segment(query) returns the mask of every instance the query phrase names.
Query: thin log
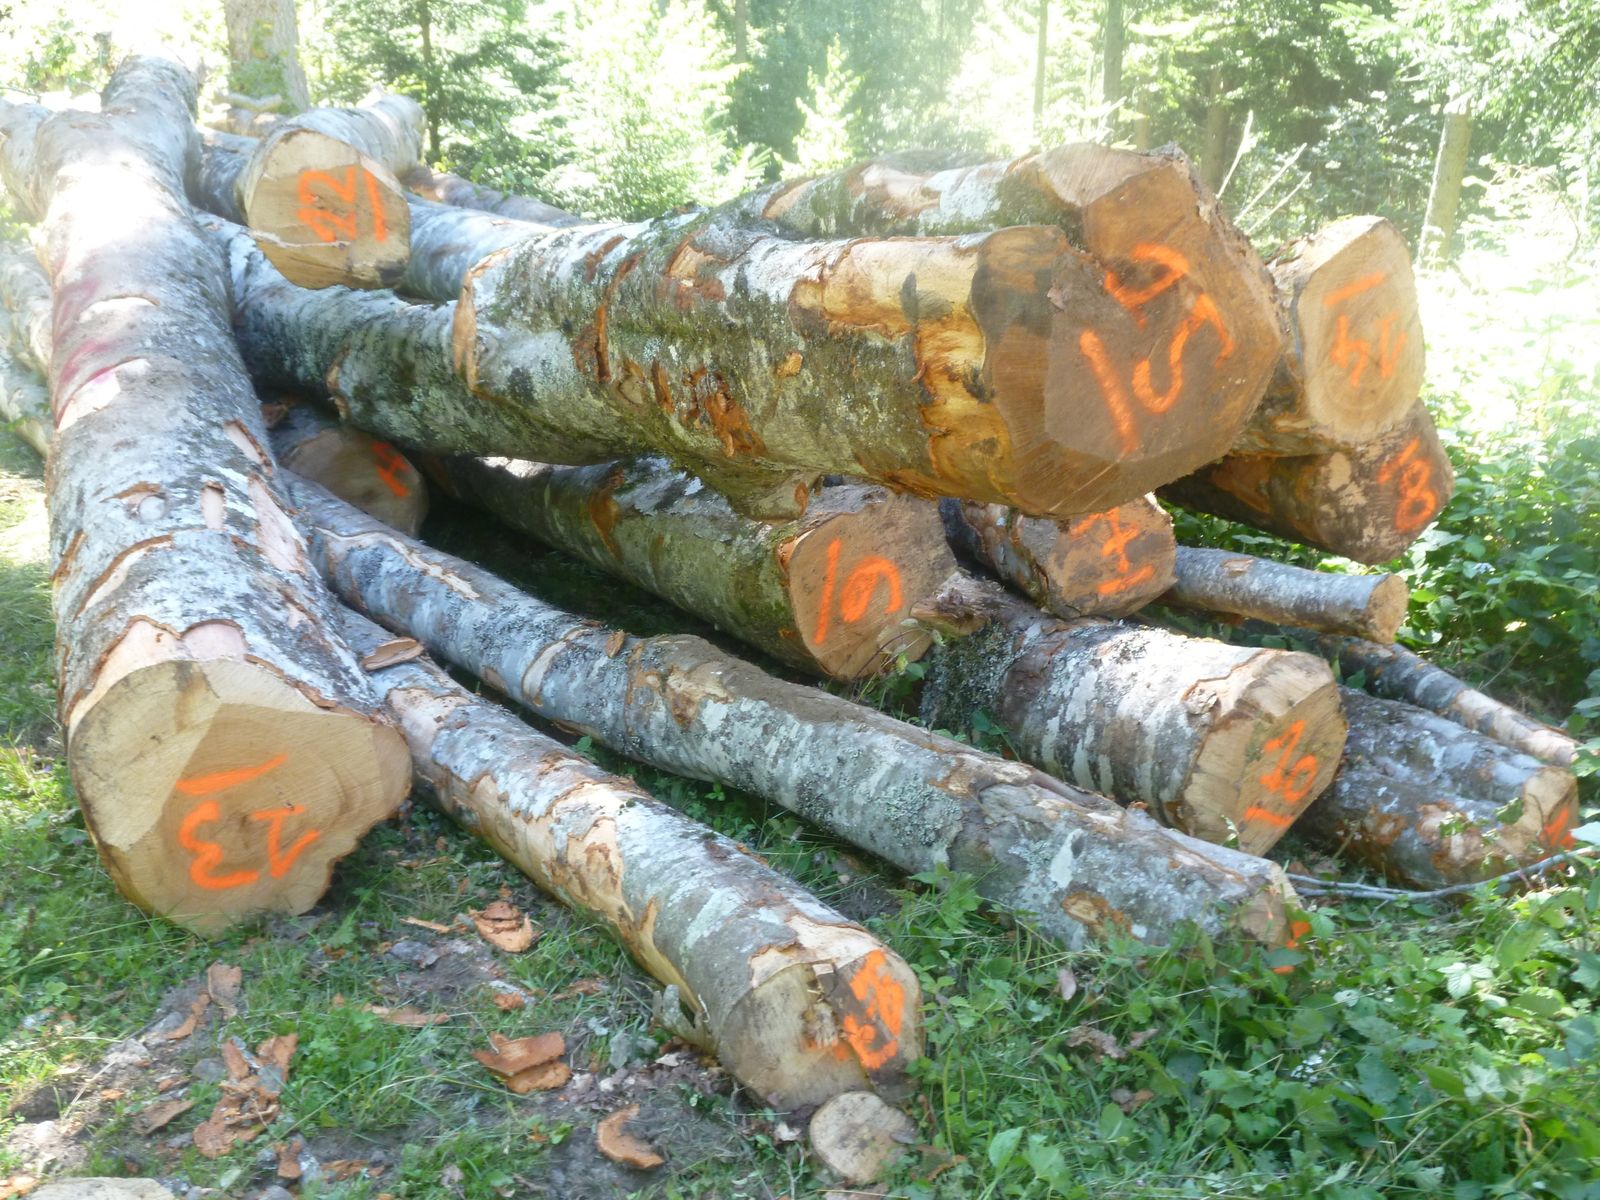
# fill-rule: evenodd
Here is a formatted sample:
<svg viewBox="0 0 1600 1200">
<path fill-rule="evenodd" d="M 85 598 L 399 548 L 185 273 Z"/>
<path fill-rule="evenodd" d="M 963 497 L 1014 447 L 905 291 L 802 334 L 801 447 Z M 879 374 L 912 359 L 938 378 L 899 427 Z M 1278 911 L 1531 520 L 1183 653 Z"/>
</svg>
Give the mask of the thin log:
<svg viewBox="0 0 1600 1200">
<path fill-rule="evenodd" d="M 427 484 L 414 465 L 391 444 L 342 423 L 313 405 L 291 401 L 264 406 L 273 454 L 284 467 L 319 484 L 343 500 L 407 534 L 416 535 L 428 510 Z"/>
<path fill-rule="evenodd" d="M 1454 473 L 1427 410 L 1419 402 L 1404 425 L 1356 450 L 1295 457 L 1235 454 L 1159 490 L 1163 499 L 1233 520 L 1370 565 L 1387 563 L 1403 552 L 1440 513 L 1454 491 Z"/>
<path fill-rule="evenodd" d="M 1343 698 L 1351 729 L 1343 763 L 1333 785 L 1303 814 L 1297 830 L 1409 887 L 1432 888 L 1479 881 L 1574 845 L 1570 831 L 1577 822 L 1576 782 L 1569 771 L 1546 764 L 1425 710 L 1344 688 Z"/>
<path fill-rule="evenodd" d="M 1400 576 L 1389 574 L 1348 575 L 1308 570 L 1254 556 L 1215 549 L 1179 547 L 1176 554 L 1175 581 L 1161 602 L 1208 613 L 1259 620 L 1329 633 L 1350 635 L 1391 644 L 1406 614 L 1410 590 Z"/>
<path fill-rule="evenodd" d="M 524 724 L 503 708 L 469 692 L 424 658 L 376 671 L 372 683 L 409 742 L 414 770 L 442 810 L 567 906 L 604 922 L 649 974 L 678 993 L 730 1072 L 770 1107 L 790 1111 L 863 1086 L 893 1095 L 906 1091 L 908 1066 L 921 1056 L 920 989 L 914 972 L 883 942 L 735 844 Z M 358 653 L 369 654 L 390 638 L 386 632 L 346 609 L 341 630 Z"/>
<path fill-rule="evenodd" d="M 788 664 L 832 678 L 853 679 L 880 672 L 898 659 L 915 662 L 930 645 L 930 633 L 911 619 L 912 610 L 939 591 L 955 568 L 932 505 L 876 487 L 838 485 L 824 489 L 796 520 L 769 524 L 738 516 L 723 498 L 660 458 L 588 467 L 561 467 L 507 460 L 454 459 L 429 463 L 430 474 L 451 493 L 490 512 L 518 530 L 645 588 Z"/>
<path fill-rule="evenodd" d="M 694 778 L 711 779 L 766 797 L 909 872 L 948 868 L 972 873 L 978 892 L 1003 908 L 1031 913 L 1042 931 L 1073 947 L 1116 927 L 1153 942 L 1169 939 L 1179 921 L 1191 919 L 1210 932 L 1284 942 L 1286 889 L 1279 868 L 1263 860 L 1186 838 L 1105 799 L 818 690 L 780 681 L 694 637 L 635 638 L 572 617 L 510 587 L 489 573 L 403 537 L 307 483 L 293 489 L 319 565 L 346 601 L 555 721 L 639 760 Z"/>
<path fill-rule="evenodd" d="M 335 862 L 403 800 L 410 775 L 399 731 L 374 716 L 373 695 L 350 649 L 334 633 L 334 606 L 317 578 L 278 490 L 258 408 L 232 340 L 222 266 L 191 220 L 181 182 L 196 153 L 193 80 L 184 69 L 159 59 L 132 58 L 113 75 L 101 114 L 62 113 L 38 127 L 29 191 L 45 210 L 44 259 L 55 297 L 51 384 L 54 427 L 47 495 L 51 524 L 60 711 L 72 778 L 88 828 L 116 885 L 137 905 L 201 931 L 217 930 L 249 913 L 305 911 L 322 896 Z"/>
<path fill-rule="evenodd" d="M 8 313 L 10 324 L 9 342 L 18 365 L 32 370 L 43 376 L 48 375 L 51 337 L 51 300 L 49 280 L 32 249 L 9 243 L 0 243 L 0 304 Z"/>
<path fill-rule="evenodd" d="M 945 499 L 939 504 L 948 539 L 957 552 L 988 569 L 1047 612 L 1066 618 L 1085 616 L 1116 617 L 1139 610 L 1171 587 L 1176 546 L 1171 519 L 1151 495 L 1104 512 L 1058 520 L 1028 517 L 1001 506 Z"/>
<path fill-rule="evenodd" d="M 1418 400 L 1424 371 L 1424 343 L 1409 250 L 1402 235 L 1389 221 L 1372 215 L 1340 220 L 1282 249 L 1269 265 L 1276 287 L 1285 349 L 1266 399 L 1234 449 L 1241 453 L 1300 455 L 1357 449 L 1406 422 Z"/>
<path fill-rule="evenodd" d="M 527 197 L 506 193 L 447 172 L 436 171 L 419 162 L 401 175 L 402 184 L 414 194 L 436 203 L 489 213 L 501 217 L 553 227 L 558 227 L 585 223 L 583 218 L 548 203 Z"/>
<path fill-rule="evenodd" d="M 51 111 L 39 104 L 12 102 L 0 96 L 0 179 L 18 216 L 30 221 L 39 221 L 43 216 L 44 206 L 37 192 L 36 144 L 39 127 L 51 116 Z"/>
<path fill-rule="evenodd" d="M 19 362 L 11 345 L 12 327 L 9 313 L 0 312 L 0 421 L 7 425 L 42 458 L 47 458 L 51 423 L 51 407 L 48 389 L 35 370 Z"/>
<path fill-rule="evenodd" d="M 987 583 L 961 579 L 924 617 L 933 624 L 971 631 L 936 647 L 924 658 L 923 720 L 932 728 L 965 728 L 982 712 L 1001 728 L 1018 756 L 1065 780 L 1150 809 L 1175 829 L 1219 844 L 1237 836 L 1240 849 L 1258 855 L 1272 846 L 1332 779 L 1344 743 L 1345 725 L 1332 672 L 1312 655 L 1234 646 L 1154 628 L 1093 620 L 1057 621 Z"/>
</svg>

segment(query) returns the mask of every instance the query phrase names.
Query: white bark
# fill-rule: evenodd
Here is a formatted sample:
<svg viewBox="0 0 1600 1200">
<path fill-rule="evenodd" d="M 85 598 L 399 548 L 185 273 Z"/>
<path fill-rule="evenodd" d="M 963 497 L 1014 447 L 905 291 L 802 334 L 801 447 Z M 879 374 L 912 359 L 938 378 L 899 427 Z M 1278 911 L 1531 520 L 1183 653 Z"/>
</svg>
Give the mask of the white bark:
<svg viewBox="0 0 1600 1200">
<path fill-rule="evenodd" d="M 1263 558 L 1214 549 L 1178 547 L 1176 559 L 1176 580 L 1161 602 L 1201 611 L 1255 619 L 1329 633 L 1347 634 L 1391 644 L 1405 616 L 1410 591 L 1402 578 L 1391 574 L 1348 575 L 1307 570 Z"/>
</svg>

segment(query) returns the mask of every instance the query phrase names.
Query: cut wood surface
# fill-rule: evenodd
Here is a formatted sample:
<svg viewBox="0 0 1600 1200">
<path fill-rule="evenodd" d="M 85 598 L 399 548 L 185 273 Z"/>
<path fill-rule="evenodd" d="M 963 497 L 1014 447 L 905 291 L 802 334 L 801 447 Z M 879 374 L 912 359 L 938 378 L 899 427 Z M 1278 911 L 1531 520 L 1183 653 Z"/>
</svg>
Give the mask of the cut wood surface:
<svg viewBox="0 0 1600 1200">
<path fill-rule="evenodd" d="M 230 335 L 224 272 L 183 201 L 183 176 L 194 160 L 193 80 L 181 67 L 158 59 L 132 58 L 112 76 L 102 114 L 62 113 L 38 127 L 31 190 L 46 211 L 43 258 L 56 295 L 51 383 L 54 428 L 48 477 L 60 709 L 72 778 L 88 827 L 116 884 L 138 905 L 197 929 L 215 930 L 248 913 L 307 910 L 322 895 L 335 861 L 402 801 L 410 775 L 399 731 L 375 717 L 373 695 L 353 655 L 334 631 L 334 610 L 278 493 L 259 410 Z"/>
<path fill-rule="evenodd" d="M 1046 611 L 1063 617 L 1120 616 L 1138 610 L 1163 593 L 1172 583 L 1176 546 L 1170 517 L 1150 495 L 1103 512 L 1061 519 L 1032 518 L 1001 506 L 945 499 L 939 504 L 948 539 L 957 552 L 983 566 Z"/>
<path fill-rule="evenodd" d="M 1223 616 L 1249 618 L 1323 632 L 1351 635 L 1382 643 L 1392 643 L 1406 614 L 1410 590 L 1400 576 L 1389 574 L 1348 575 L 1309 570 L 1250 555 L 1209 548 L 1178 547 L 1176 555 L 1174 584 L 1160 599 L 1164 603 Z"/>
<path fill-rule="evenodd" d="M 498 516 L 513 527 L 656 594 L 786 663 L 835 678 L 850 679 L 880 672 L 901 656 L 914 662 L 930 645 L 929 633 L 910 618 L 919 603 L 936 595 L 955 568 L 932 505 L 876 487 L 844 484 L 825 488 L 796 520 L 767 524 L 740 516 L 717 494 L 660 458 L 573 468 L 506 460 L 453 459 L 430 462 L 429 469 L 449 492 Z"/>
<path fill-rule="evenodd" d="M 1351 731 L 1343 764 L 1332 786 L 1303 814 L 1297 830 L 1404 885 L 1426 889 L 1480 880 L 1571 847 L 1578 813 L 1575 781 L 1570 771 L 1549 765 L 1420 708 L 1343 689 Z"/>
<path fill-rule="evenodd" d="M 1318 650 L 1337 663 L 1344 678 L 1360 678 L 1362 689 L 1375 695 L 1420 707 L 1556 767 L 1570 767 L 1577 757 L 1577 742 L 1563 731 L 1540 722 L 1482 692 L 1403 647 L 1347 637 L 1323 637 L 1315 640 Z"/>
<path fill-rule="evenodd" d="M 1332 672 L 1313 655 L 1234 646 L 1148 627 L 1093 620 L 1061 622 L 986 582 L 960 578 L 924 619 L 967 634 L 950 638 L 924 656 L 923 718 L 933 728 L 966 728 L 980 712 L 995 722 L 1019 756 L 1064 780 L 1150 809 L 1176 829 L 1219 844 L 1235 836 L 1247 853 L 1262 853 L 1276 842 L 1334 776 L 1346 730 Z"/>
<path fill-rule="evenodd" d="M 1389 221 L 1376 216 L 1347 217 L 1291 244 L 1273 258 L 1270 269 L 1276 285 L 1285 351 L 1263 405 L 1234 449 L 1241 453 L 1300 455 L 1357 449 L 1407 421 L 1418 399 L 1424 371 L 1424 343 L 1409 250 L 1402 235 Z"/>
<path fill-rule="evenodd" d="M 1367 564 L 1384 564 L 1402 553 L 1440 513 L 1454 490 L 1453 470 L 1427 410 L 1419 402 L 1405 424 L 1358 449 L 1303 456 L 1233 455 L 1159 490 L 1163 499 L 1230 519 Z"/>
<path fill-rule="evenodd" d="M 916 1124 L 905 1114 L 871 1092 L 850 1092 L 832 1098 L 815 1112 L 808 1127 L 808 1138 L 814 1152 L 824 1165 L 851 1184 L 868 1184 L 876 1181 L 903 1155 L 915 1147 L 918 1142 Z"/>
<path fill-rule="evenodd" d="M 416 534 L 427 512 L 427 484 L 414 465 L 391 444 L 346 425 L 311 404 L 288 401 L 263 406 L 274 456 L 283 466 L 315 482 L 361 510 L 408 534 Z"/>
<path fill-rule="evenodd" d="M 1293 895 L 1279 869 L 1267 861 L 1187 838 L 1111 801 L 824 692 L 778 680 L 694 637 L 635 638 L 573 617 L 512 588 L 486 571 L 412 541 L 309 484 L 293 487 L 317 562 L 346 601 L 548 718 L 634 758 L 694 778 L 714 780 L 768 798 L 909 872 L 951 868 L 972 873 L 979 893 L 1002 907 L 1030 912 L 1041 931 L 1073 947 L 1116 927 L 1148 940 L 1165 941 L 1180 921 L 1193 920 L 1210 932 L 1283 943 L 1286 933 L 1284 902 Z"/>
<path fill-rule="evenodd" d="M 562 902 L 605 923 L 653 978 L 675 988 L 731 1073 L 770 1107 L 789 1111 L 862 1086 L 896 1095 L 907 1088 L 907 1066 L 921 1055 L 920 992 L 916 976 L 895 951 L 735 844 L 524 724 L 504 709 L 467 691 L 429 661 L 417 659 L 377 671 L 371 681 L 409 741 L 415 774 L 426 783 L 440 808 Z M 370 655 L 391 635 L 346 610 L 341 629 L 357 654 Z"/>
</svg>

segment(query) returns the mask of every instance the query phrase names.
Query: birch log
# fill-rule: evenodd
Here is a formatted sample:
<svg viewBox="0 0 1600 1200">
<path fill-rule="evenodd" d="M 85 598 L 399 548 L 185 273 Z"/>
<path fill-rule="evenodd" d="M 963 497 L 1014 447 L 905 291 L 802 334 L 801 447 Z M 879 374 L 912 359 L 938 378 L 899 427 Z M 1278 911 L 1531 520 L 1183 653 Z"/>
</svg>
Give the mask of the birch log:
<svg viewBox="0 0 1600 1200">
<path fill-rule="evenodd" d="M 0 306 L 6 310 L 10 321 L 9 342 L 18 365 L 34 371 L 43 376 L 48 374 L 51 332 L 51 298 L 49 281 L 32 250 L 18 244 L 0 243 Z"/>
<path fill-rule="evenodd" d="M 49 110 L 38 104 L 12 102 L 0 96 L 0 179 L 18 216 L 31 222 L 42 218 L 44 205 L 36 191 L 37 184 L 36 153 L 38 129 L 51 115 Z"/>
<path fill-rule="evenodd" d="M 1186 838 L 1112 802 L 821 691 L 780 681 L 694 637 L 635 638 L 584 622 L 520 593 L 487 572 L 405 538 L 308 484 L 294 487 L 314 553 L 335 589 L 352 604 L 533 709 L 631 757 L 695 778 L 715 780 L 766 797 L 909 872 L 945 867 L 972 873 L 980 894 L 1004 908 L 1032 913 L 1042 931 L 1072 947 L 1117 928 L 1147 940 L 1165 941 L 1184 919 L 1211 931 L 1281 944 L 1287 935 L 1283 903 L 1293 895 L 1277 866 L 1263 860 Z"/>
<path fill-rule="evenodd" d="M 584 223 L 583 218 L 542 201 L 527 197 L 506 193 L 447 172 L 434 171 L 424 164 L 418 163 L 403 173 L 400 179 L 405 187 L 418 196 L 440 204 L 488 213 L 498 217 L 556 227 Z"/>
<path fill-rule="evenodd" d="M 1409 251 L 1401 232 L 1382 217 L 1359 216 L 1342 219 L 1283 249 L 1270 264 L 1277 294 L 1285 350 L 1264 402 L 1234 449 L 1241 453 L 1300 455 L 1357 450 L 1406 422 L 1419 398 L 1424 366 L 1423 338 Z"/>
<path fill-rule="evenodd" d="M 274 456 L 286 468 L 313 481 L 359 509 L 408 534 L 416 534 L 427 512 L 427 484 L 412 463 L 389 443 L 341 423 L 314 406 L 290 401 L 263 405 Z"/>
<path fill-rule="evenodd" d="M 1346 737 L 1335 681 L 1326 664 L 1307 654 L 1238 647 L 1154 628 L 1090 620 L 1061 622 L 985 583 L 960 579 L 925 619 L 975 630 L 934 648 L 924 659 L 923 717 L 932 728 L 966 728 L 978 712 L 991 718 L 1020 757 L 1071 783 L 1150 808 L 1167 824 L 1208 841 L 1223 842 L 1237 835 L 1240 849 L 1256 855 L 1270 848 L 1331 780 Z"/>
<path fill-rule="evenodd" d="M 430 463 L 430 472 L 453 494 L 492 513 L 513 527 L 648 590 L 790 665 L 833 678 L 852 679 L 880 672 L 900 656 L 913 662 L 929 647 L 930 634 L 910 618 L 919 603 L 936 595 L 955 569 L 933 506 L 874 487 L 840 485 L 823 489 L 798 519 L 769 525 L 740 516 L 718 495 L 662 459 L 649 458 L 590 467 L 561 467 L 505 460 L 452 459 Z"/>
<path fill-rule="evenodd" d="M 10 426 L 17 435 L 43 458 L 47 458 L 50 435 L 50 402 L 48 389 L 35 371 L 19 362 L 10 341 L 12 333 L 10 315 L 0 311 L 0 421 Z"/>
<path fill-rule="evenodd" d="M 907 1089 L 907 1066 L 921 1055 L 920 988 L 912 970 L 878 939 L 733 843 L 532 729 L 499 706 L 471 694 L 426 659 L 377 670 L 372 682 L 409 742 L 415 774 L 427 784 L 440 808 L 566 905 L 603 921 L 652 977 L 675 988 L 731 1073 L 770 1107 L 789 1111 L 862 1086 L 894 1095 Z M 390 635 L 348 610 L 341 629 L 358 654 L 374 652 Z"/>
<path fill-rule="evenodd" d="M 373 696 L 349 648 L 333 632 L 335 611 L 277 492 L 264 429 L 230 333 L 222 265 L 190 219 L 181 181 L 195 154 L 192 78 L 160 59 L 133 58 L 118 69 L 105 93 L 104 114 L 62 113 L 39 127 L 31 188 L 45 210 L 44 258 L 56 298 L 51 373 L 54 428 L 47 496 L 51 525 L 60 712 L 73 781 L 88 827 L 115 882 L 135 904 L 194 928 L 213 931 L 248 913 L 305 910 L 325 891 L 334 862 L 403 800 L 409 775 L 403 741 L 395 728 L 373 717 Z"/>
<path fill-rule="evenodd" d="M 1405 424 L 1356 450 L 1295 457 L 1235 454 L 1159 490 L 1163 498 L 1372 565 L 1388 562 L 1403 552 L 1440 513 L 1454 490 L 1453 470 L 1427 410 L 1419 402 Z"/>
<path fill-rule="evenodd" d="M 1570 771 L 1548 765 L 1422 709 L 1345 689 L 1343 695 L 1351 729 L 1344 760 L 1334 784 L 1303 815 L 1297 830 L 1407 886 L 1428 889 L 1483 879 L 1571 847 L 1577 816 L 1576 783 Z"/>
<path fill-rule="evenodd" d="M 1216 549 L 1180 547 L 1176 551 L 1175 581 L 1161 602 L 1204 612 L 1264 621 L 1328 633 L 1345 634 L 1391 644 L 1405 616 L 1410 592 L 1402 577 L 1390 574 L 1347 575 L 1307 570 L 1263 558 Z"/>
<path fill-rule="evenodd" d="M 1096 616 L 1115 617 L 1134 612 L 1162 594 L 1172 583 L 1176 549 L 1171 518 L 1150 495 L 1114 509 L 1060 520 L 1031 518 L 1001 506 L 945 499 L 939 504 L 949 542 L 959 553 L 984 567 L 1046 611 L 1062 617 Z"/>
</svg>

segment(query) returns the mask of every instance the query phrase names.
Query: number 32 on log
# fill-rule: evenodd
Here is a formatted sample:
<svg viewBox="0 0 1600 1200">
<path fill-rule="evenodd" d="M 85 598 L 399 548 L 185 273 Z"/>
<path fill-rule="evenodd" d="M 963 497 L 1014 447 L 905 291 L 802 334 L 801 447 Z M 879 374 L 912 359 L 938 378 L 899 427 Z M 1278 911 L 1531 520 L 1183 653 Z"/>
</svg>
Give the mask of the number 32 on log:
<svg viewBox="0 0 1600 1200">
<path fill-rule="evenodd" d="M 242 869 L 220 872 L 226 852 L 221 844 L 201 836 L 201 827 L 222 821 L 223 813 L 216 795 L 259 779 L 287 763 L 289 755 L 280 754 L 257 765 L 179 780 L 174 789 L 182 795 L 201 798 L 185 815 L 177 831 L 178 844 L 190 854 L 189 878 L 196 886 L 209 891 L 228 890 L 252 884 L 260 878 L 260 870 Z M 247 812 L 247 820 L 266 825 L 265 866 L 270 877 L 277 880 L 287 873 L 304 850 L 320 837 L 318 829 L 305 832 L 285 850 L 282 845 L 284 821 L 304 813 L 304 806 L 288 804 Z"/>
</svg>

